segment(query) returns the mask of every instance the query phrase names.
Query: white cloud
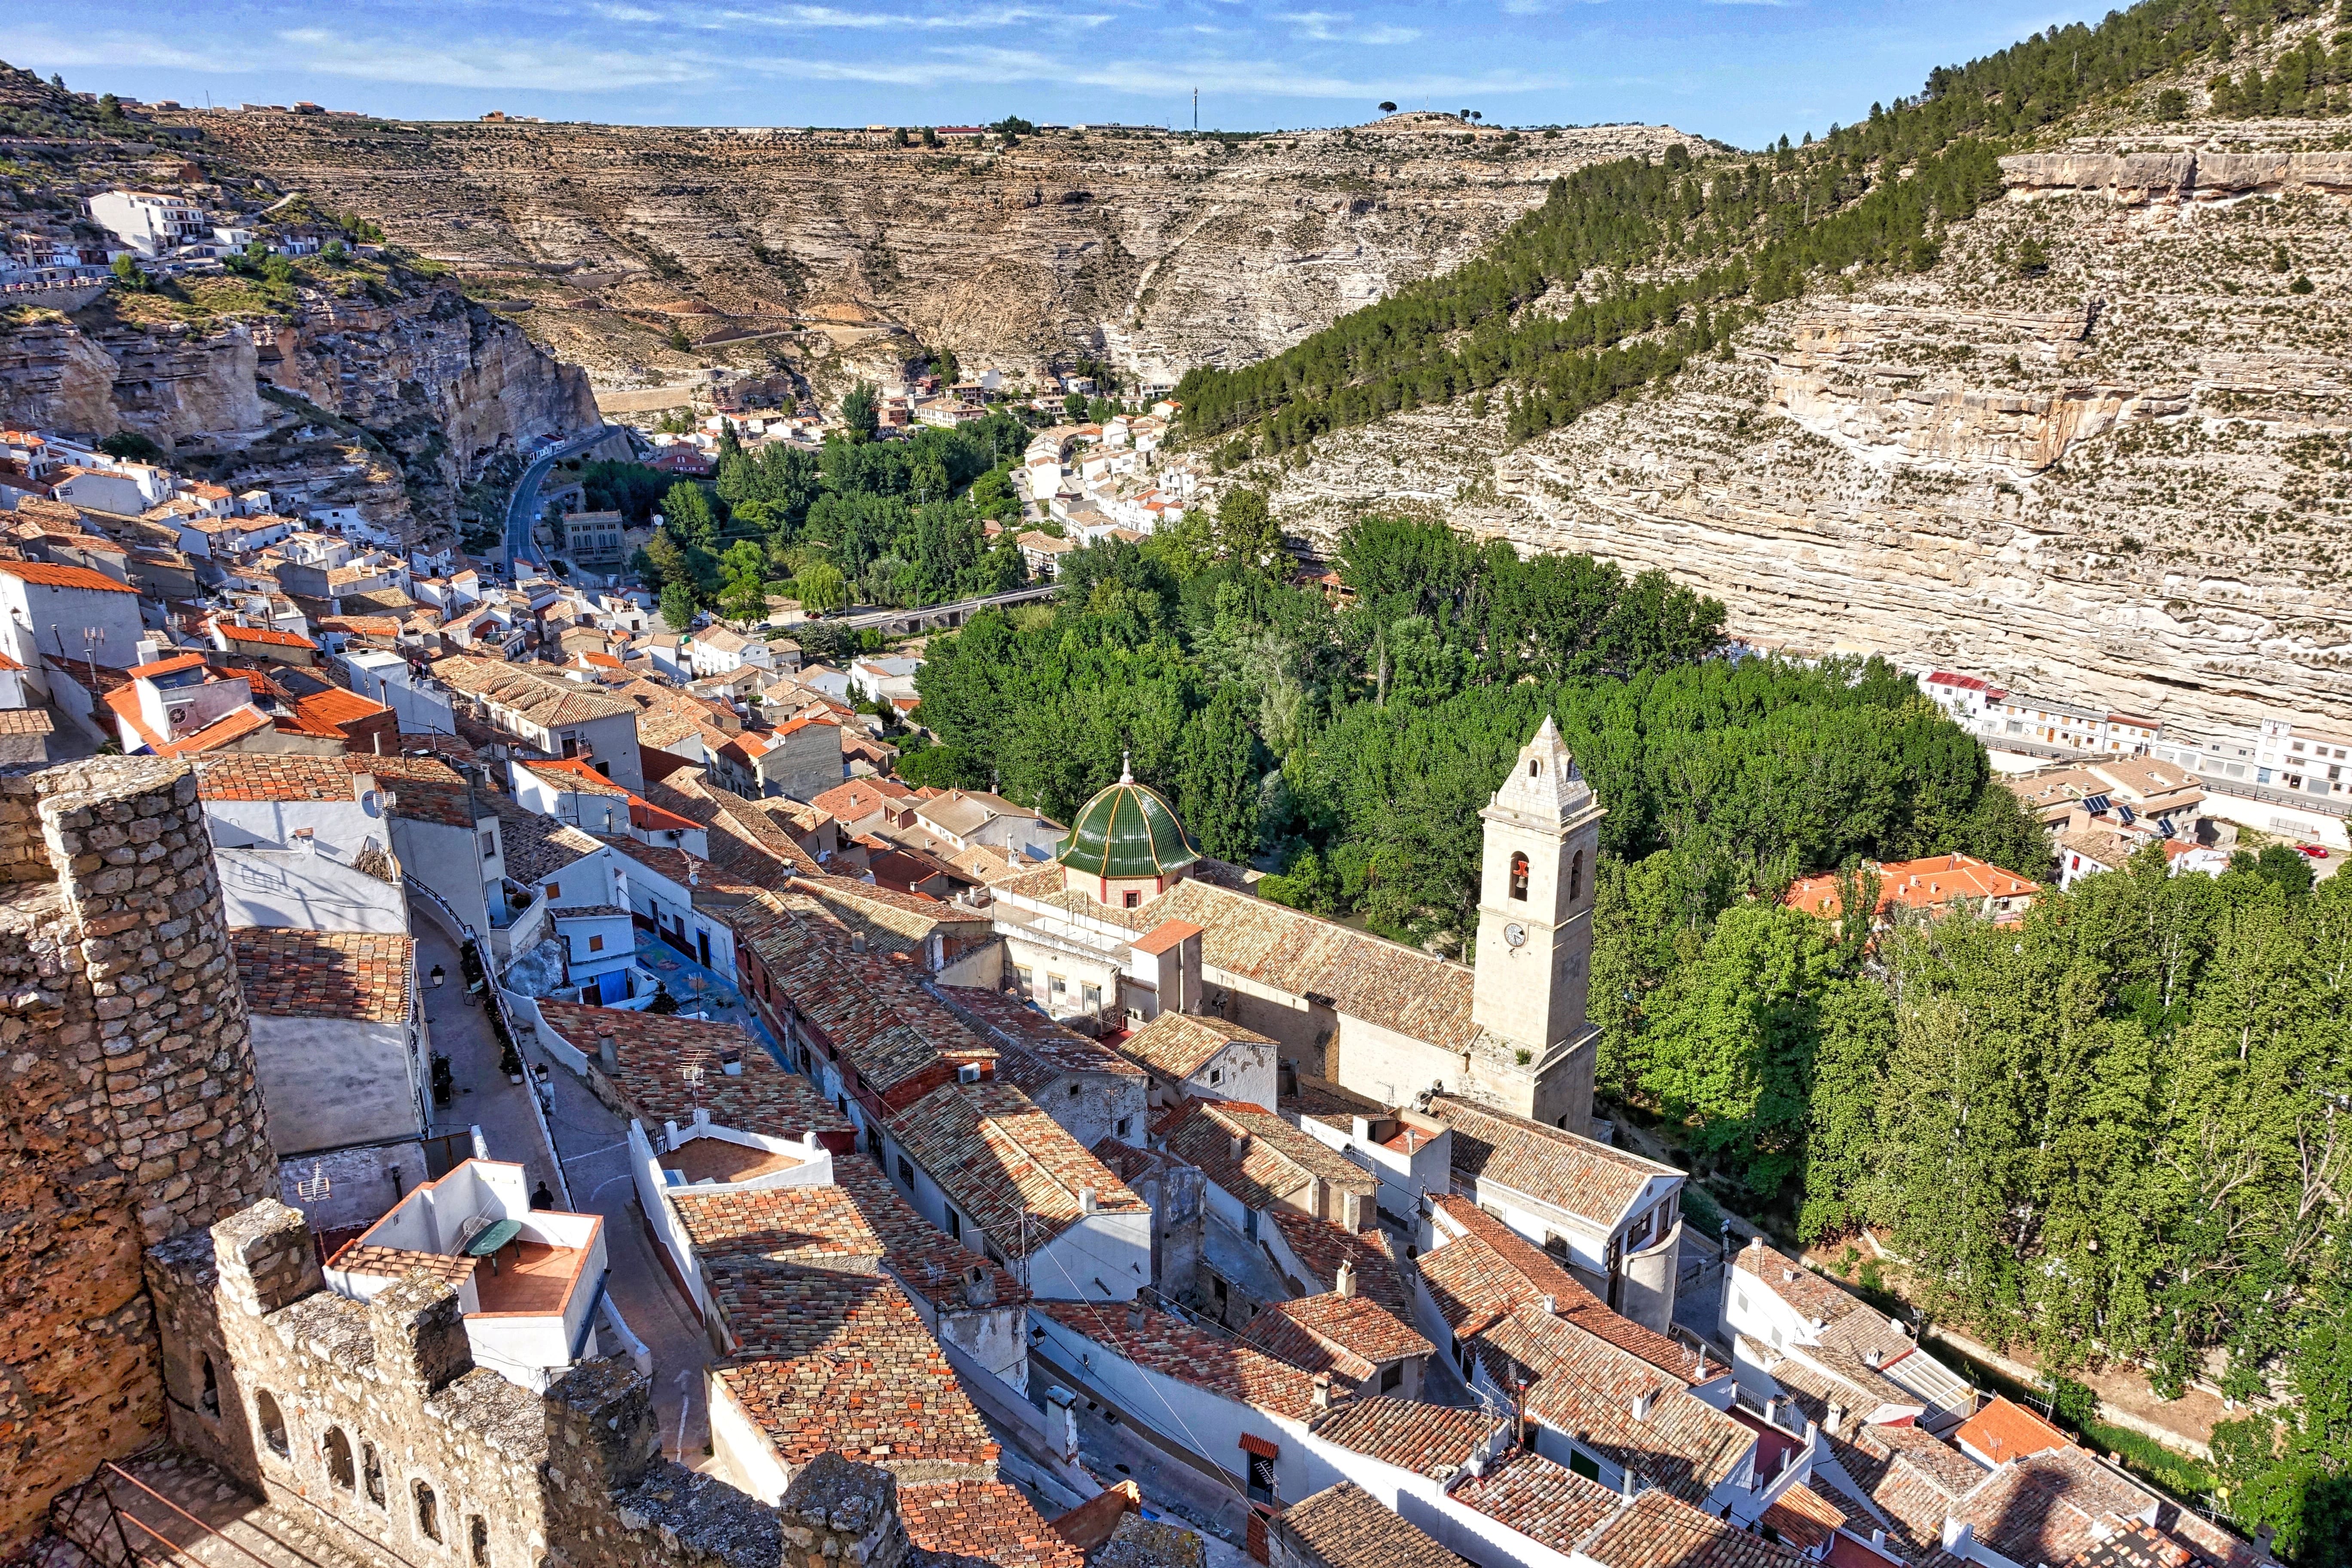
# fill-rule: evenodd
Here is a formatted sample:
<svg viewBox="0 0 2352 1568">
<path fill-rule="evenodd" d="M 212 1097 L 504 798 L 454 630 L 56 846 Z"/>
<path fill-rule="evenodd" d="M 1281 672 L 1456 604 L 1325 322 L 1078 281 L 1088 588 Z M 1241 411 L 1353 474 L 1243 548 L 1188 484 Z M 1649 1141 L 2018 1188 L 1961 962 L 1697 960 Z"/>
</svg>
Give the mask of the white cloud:
<svg viewBox="0 0 2352 1568">
<path fill-rule="evenodd" d="M 1296 36 L 1312 41 L 1370 45 L 1409 43 L 1421 36 L 1420 29 L 1382 25 L 1356 26 L 1352 14 L 1316 11 L 1276 13 L 1274 18 L 1292 23 Z"/>
<path fill-rule="evenodd" d="M 675 51 L 657 52 L 583 49 L 564 44 L 480 37 L 425 43 L 401 39 L 362 38 L 322 28 L 284 30 L 275 37 L 294 53 L 264 63 L 284 68 L 306 68 L 352 79 L 416 85 L 503 89 L 531 87 L 596 91 L 707 80 L 718 74 L 714 65 Z"/>
</svg>

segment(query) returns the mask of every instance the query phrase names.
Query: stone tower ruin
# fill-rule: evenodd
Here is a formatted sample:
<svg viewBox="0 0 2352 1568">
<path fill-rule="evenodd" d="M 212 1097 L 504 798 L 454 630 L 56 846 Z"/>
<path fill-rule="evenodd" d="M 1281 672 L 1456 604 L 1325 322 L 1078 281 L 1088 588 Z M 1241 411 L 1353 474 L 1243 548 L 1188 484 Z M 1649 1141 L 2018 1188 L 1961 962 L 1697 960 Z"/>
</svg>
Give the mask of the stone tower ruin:
<svg viewBox="0 0 2352 1568">
<path fill-rule="evenodd" d="M 194 773 L 184 763 L 109 757 L 0 780 L 0 1552 L 39 1531 L 50 1499 L 105 1460 L 138 1449 L 164 1424 L 163 1384 L 156 1318 L 142 1271 L 146 1248 L 272 1196 L 278 1179 Z"/>
</svg>

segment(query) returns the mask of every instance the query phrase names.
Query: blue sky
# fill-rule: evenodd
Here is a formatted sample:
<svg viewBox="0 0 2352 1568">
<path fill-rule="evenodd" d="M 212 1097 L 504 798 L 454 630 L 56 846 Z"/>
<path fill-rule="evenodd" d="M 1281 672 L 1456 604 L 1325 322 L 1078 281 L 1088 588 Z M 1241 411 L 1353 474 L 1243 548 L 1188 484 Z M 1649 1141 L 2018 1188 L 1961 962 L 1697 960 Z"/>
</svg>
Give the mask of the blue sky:
<svg viewBox="0 0 2352 1568">
<path fill-rule="evenodd" d="M 1255 129 L 1346 124 L 1371 118 L 1383 99 L 1410 107 L 1479 110 L 1493 124 L 1656 121 L 1746 146 L 1865 116 L 1871 100 L 1916 91 L 1929 68 L 1990 51 L 2042 26 L 2105 13 L 1966 0 L 1480 0 L 1416 5 L 1145 0 L 346 0 L 334 5 L 253 0 L 15 1 L 0 58 L 64 77 L 72 88 L 201 103 L 314 101 L 405 118 L 473 118 L 485 110 L 635 123 L 751 124 L 960 123 L 1019 114 L 1036 121 L 1189 122 L 1197 85 L 1202 125 Z"/>
</svg>

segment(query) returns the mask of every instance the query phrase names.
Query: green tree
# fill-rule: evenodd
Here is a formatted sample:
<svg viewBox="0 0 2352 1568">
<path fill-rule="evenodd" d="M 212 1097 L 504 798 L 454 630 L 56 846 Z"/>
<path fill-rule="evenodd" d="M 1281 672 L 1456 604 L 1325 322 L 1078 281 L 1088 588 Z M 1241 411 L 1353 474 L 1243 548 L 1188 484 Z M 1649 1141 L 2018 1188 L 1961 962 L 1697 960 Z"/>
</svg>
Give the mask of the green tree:
<svg viewBox="0 0 2352 1568">
<path fill-rule="evenodd" d="M 804 610 L 813 615 L 825 615 L 846 607 L 849 602 L 848 585 L 841 571 L 830 563 L 817 562 L 803 568 L 797 578 L 797 595 Z"/>
<path fill-rule="evenodd" d="M 840 404 L 840 419 L 849 438 L 854 441 L 871 440 L 878 429 L 879 406 L 877 390 L 872 384 L 860 380 L 844 395 Z"/>
<path fill-rule="evenodd" d="M 1217 507 L 1215 531 L 1217 552 L 1223 559 L 1239 562 L 1262 571 L 1271 571 L 1286 562 L 1279 528 L 1274 520 L 1264 492 L 1238 487 L 1224 496 Z"/>
<path fill-rule="evenodd" d="M 662 499 L 663 527 L 683 546 L 709 550 L 715 546 L 719 528 L 719 518 L 710 502 L 709 494 L 698 481 L 681 479 L 673 483 Z"/>
<path fill-rule="evenodd" d="M 1759 1198 L 1771 1199 L 1798 1170 L 1824 1004 L 1844 983 L 1837 977 L 1831 930 L 1812 916 L 1771 904 L 1746 904 L 1725 911 L 1696 961 L 1672 977 L 1649 1027 L 1668 1045 L 1651 1050 L 1643 1083 L 1674 1118 L 1691 1121 L 1694 1149 L 1717 1157 Z"/>
<path fill-rule="evenodd" d="M 683 637 L 692 629 L 697 605 L 695 595 L 690 584 L 683 580 L 672 580 L 665 584 L 660 595 L 660 612 L 663 621 L 675 632 Z"/>
<path fill-rule="evenodd" d="M 674 352 L 682 353 L 690 352 L 693 346 L 692 341 L 685 331 L 682 323 L 673 321 L 668 330 L 665 340 L 667 347 Z"/>
<path fill-rule="evenodd" d="M 1070 392 L 1065 395 L 1063 405 L 1066 421 L 1072 424 L 1085 423 L 1087 411 L 1087 401 L 1084 395 L 1075 392 Z"/>
<path fill-rule="evenodd" d="M 723 585 L 719 600 L 724 616 L 738 621 L 756 621 L 765 618 L 767 584 L 764 580 L 766 552 L 758 544 L 747 539 L 734 543 L 720 558 L 719 566 Z"/>
<path fill-rule="evenodd" d="M 1260 811 L 1260 779 L 1265 770 L 1263 748 L 1249 724 L 1249 704 L 1243 692 L 1231 685 L 1220 688 L 1206 708 L 1185 725 L 1175 755 L 1175 803 L 1179 815 L 1198 847 L 1209 856 L 1245 865 L 1257 848 Z"/>
</svg>

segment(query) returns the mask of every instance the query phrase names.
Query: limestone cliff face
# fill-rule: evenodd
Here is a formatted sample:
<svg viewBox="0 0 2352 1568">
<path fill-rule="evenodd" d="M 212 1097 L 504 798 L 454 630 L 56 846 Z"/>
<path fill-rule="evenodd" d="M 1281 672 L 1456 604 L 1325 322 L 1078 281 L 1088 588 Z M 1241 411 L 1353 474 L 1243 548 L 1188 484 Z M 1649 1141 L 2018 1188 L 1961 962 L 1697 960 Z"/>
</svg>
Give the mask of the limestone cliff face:
<svg viewBox="0 0 2352 1568">
<path fill-rule="evenodd" d="M 266 421 L 265 407 L 256 389 L 257 350 L 252 335 L 242 323 L 205 330 L 186 327 L 88 332 L 70 320 L 54 319 L 0 334 L 0 415 L 11 424 L 104 435 L 130 429 L 166 442 L 196 433 L 257 428 Z"/>
<path fill-rule="evenodd" d="M 773 352 L 823 379 L 832 360 L 942 347 L 1007 370 L 1099 353 L 1141 378 L 1171 381 L 1194 363 L 1244 363 L 1286 346 L 1360 304 L 1465 259 L 1542 197 L 1551 177 L 1592 162 L 1697 142 L 1666 127 L 1622 126 L 1523 137 L 1408 114 L 1352 130 L 1277 135 L 1233 147 L 1174 137 L 1037 134 L 1011 148 L 895 149 L 881 136 L 582 125 L 432 124 L 221 113 L 188 115 L 212 149 L 334 207 L 376 216 L 394 238 L 456 266 L 482 288 L 531 308 L 518 317 L 534 336 L 610 384 L 688 368 L 662 342 L 675 323 L 707 354 L 736 342 L 763 356 Z"/>
<path fill-rule="evenodd" d="M 2242 143 L 2260 133 L 2232 128 L 2154 157 L 2110 142 L 2005 161 L 2011 197 L 1952 229 L 1935 271 L 1782 304 L 1744 337 L 1732 361 L 1694 367 L 1670 386 L 1514 448 L 1460 406 L 1404 416 L 1320 442 L 1307 467 L 1274 476 L 1285 523 L 1325 538 L 1367 506 L 1419 500 L 1483 534 L 1664 569 L 1727 602 L 1735 633 L 1777 645 L 1880 652 L 1947 663 L 2054 695 L 2073 691 L 2198 722 L 2247 723 L 2263 711 L 2352 719 L 2352 605 L 2340 556 L 2352 495 L 2352 157 Z M 2047 271 L 2021 277 L 2013 258 L 2029 235 L 2049 249 Z"/>
<path fill-rule="evenodd" d="M 358 505 L 369 517 L 424 540 L 446 533 L 458 490 L 532 438 L 593 428 L 598 415 L 583 373 L 555 362 L 516 328 L 448 287 L 426 286 L 409 293 L 343 299 L 307 289 L 291 316 L 195 325 L 140 326 L 122 321 L 106 305 L 0 332 L 0 422 L 101 436 L 125 430 L 149 436 L 207 475 L 239 486 L 297 487 L 313 501 Z M 265 387 L 286 392 L 355 429 L 318 432 L 298 406 L 265 395 Z"/>
</svg>

